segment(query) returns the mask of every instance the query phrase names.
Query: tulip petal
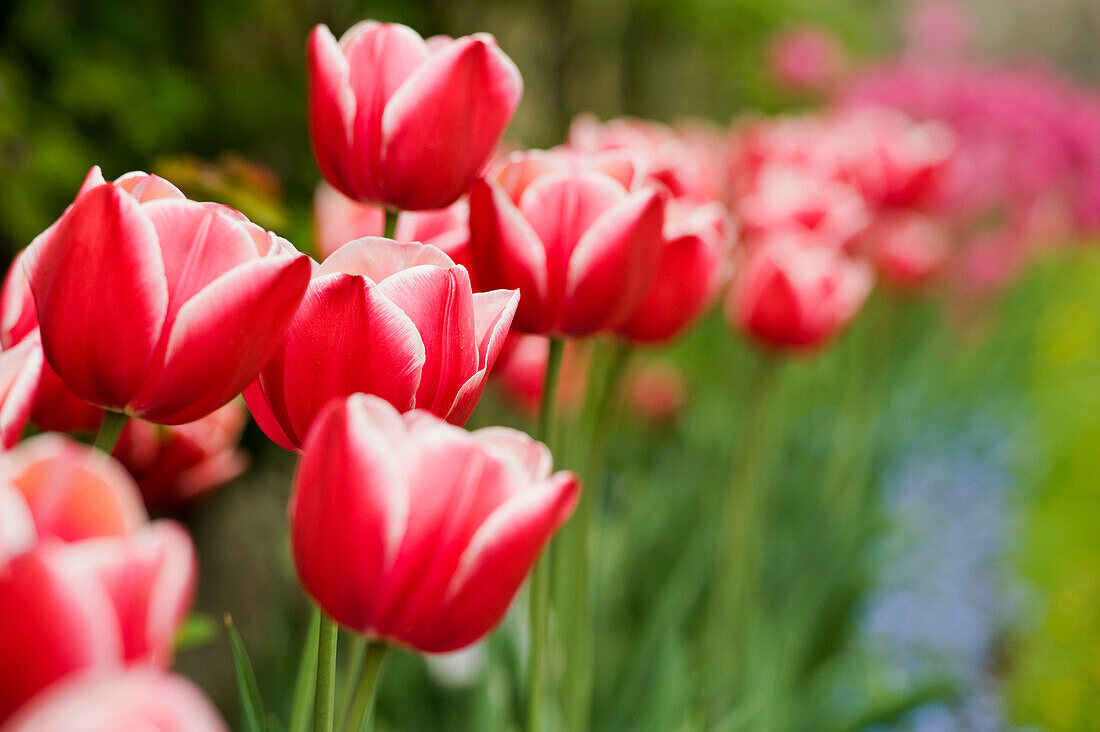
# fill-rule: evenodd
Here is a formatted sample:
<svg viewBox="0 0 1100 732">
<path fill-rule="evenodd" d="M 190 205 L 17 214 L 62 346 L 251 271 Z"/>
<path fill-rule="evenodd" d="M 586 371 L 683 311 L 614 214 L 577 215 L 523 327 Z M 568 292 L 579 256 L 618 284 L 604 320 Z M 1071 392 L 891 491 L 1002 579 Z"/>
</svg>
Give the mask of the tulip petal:
<svg viewBox="0 0 1100 732">
<path fill-rule="evenodd" d="M 33 407 L 42 373 L 44 361 L 40 339 L 37 330 L 13 347 L 0 352 L 0 446 L 8 450 L 19 442 Z"/>
<path fill-rule="evenodd" d="M 394 411 L 375 397 L 361 394 L 333 402 L 323 411 L 307 441 L 295 481 L 289 508 L 293 554 L 302 586 L 342 625 L 364 632 L 373 624 L 380 597 L 381 578 L 394 561 L 409 509 L 408 498 L 400 487 L 404 481 L 399 455 L 400 435 L 394 433 L 404 429 Z"/>
<path fill-rule="evenodd" d="M 445 268 L 454 267 L 454 262 L 443 252 L 436 247 L 415 242 L 397 241 L 381 237 L 363 237 L 347 243 L 331 254 L 317 270 L 317 277 L 338 272 L 366 277 L 377 283 L 403 270 L 420 265 L 430 265 Z"/>
<path fill-rule="evenodd" d="M 465 550 L 448 587 L 438 623 L 431 625 L 432 636 L 423 640 L 425 649 L 438 652 L 455 650 L 473 642 L 490 630 L 503 616 L 531 567 L 553 534 L 572 513 L 579 496 L 579 486 L 574 475 L 563 472 L 555 475 L 545 482 L 515 495 L 485 519 Z"/>
<path fill-rule="evenodd" d="M 470 194 L 470 249 L 480 285 L 495 288 L 520 289 L 521 299 L 516 315 L 516 327 L 525 332 L 542 333 L 551 323 L 552 314 L 546 309 L 549 286 L 547 274 L 547 253 L 537 234 L 501 188 L 483 180 L 476 182 Z"/>
<path fill-rule="evenodd" d="M 397 90 L 386 105 L 382 120 L 382 156 L 389 199 L 405 210 L 437 209 L 448 206 L 469 189 L 494 149 L 518 105 L 522 90 L 522 79 L 513 62 L 499 50 L 490 36 L 476 35 L 457 40 L 422 63 Z"/>
<path fill-rule="evenodd" d="M 221 276 L 184 304 L 177 315 L 168 340 L 163 370 L 135 401 L 134 409 L 146 419 L 167 424 L 180 424 L 193 421 L 213 412 L 241 392 L 256 375 L 278 345 L 308 286 L 310 275 L 310 261 L 304 256 L 277 255 L 253 260 Z"/>
<path fill-rule="evenodd" d="M 563 332 L 576 335 L 589 334 L 608 327 L 613 327 L 627 317 L 639 304 L 656 274 L 664 241 L 662 236 L 663 202 L 657 191 L 648 190 L 633 194 L 606 212 L 584 233 L 570 259 L 566 287 L 568 307 L 563 322 Z"/>
<path fill-rule="evenodd" d="M 25 266 L 35 299 L 46 359 L 76 394 L 97 405 L 117 409 L 125 407 L 140 384 L 140 380 L 159 341 L 168 306 L 168 289 L 163 261 L 154 226 L 133 197 L 112 185 L 102 185 L 85 192 L 49 232 L 27 250 Z"/>
<path fill-rule="evenodd" d="M 13 559 L 0 573 L 0 627 L 6 630 L 0 634 L 0 720 L 4 720 L 35 694 L 67 674 L 82 668 L 102 668 L 116 664 L 120 653 L 119 629 L 109 598 L 94 577 L 82 574 L 65 565 L 53 550 L 29 552 Z"/>
<path fill-rule="evenodd" d="M 357 176 L 345 175 L 345 168 L 354 164 L 346 162 L 350 153 L 356 101 L 350 85 L 350 72 L 347 60 L 329 29 L 323 25 L 318 25 L 311 34 L 307 45 L 309 129 L 314 153 L 323 176 L 331 185 L 350 198 L 359 199 Z"/>
<path fill-rule="evenodd" d="M 284 449 L 294 451 L 300 449 L 300 443 L 288 435 L 279 418 L 275 413 L 268 395 L 264 388 L 264 380 L 258 377 L 243 390 L 242 394 L 250 413 L 257 424 L 267 437 Z"/>
<path fill-rule="evenodd" d="M 418 408 L 428 410 L 439 416 L 446 416 L 460 388 L 478 369 L 479 358 L 475 330 L 473 299 L 467 271 L 462 267 L 418 266 L 398 272 L 377 285 L 381 292 L 408 315 L 417 329 L 424 344 L 425 358 L 415 402 Z"/>
<path fill-rule="evenodd" d="M 518 290 L 496 290 L 488 293 L 474 293 L 473 298 L 475 325 L 475 335 L 478 345 L 479 360 L 478 369 L 460 389 L 445 417 L 450 423 L 462 425 L 468 420 L 483 393 L 488 374 L 493 367 L 503 347 L 521 297 Z"/>
<path fill-rule="evenodd" d="M 123 175 L 115 180 L 115 185 L 127 191 L 140 202 L 144 203 L 150 201 L 165 198 L 185 199 L 186 197 L 176 186 L 159 176 L 138 171 L 134 171 Z"/>
<path fill-rule="evenodd" d="M 363 277 L 339 273 L 322 276 L 312 281 L 298 310 L 287 329 L 285 339 L 259 374 L 259 387 L 286 437 L 295 445 L 301 446 L 316 415 L 331 399 L 361 392 L 380 396 L 402 411 L 412 408 L 425 358 L 424 346 L 414 324 L 400 308 L 385 297 L 374 283 Z"/>
<path fill-rule="evenodd" d="M 11 558 L 31 548 L 37 539 L 37 534 L 32 514 L 25 500 L 19 492 L 6 485 L 0 484 L 0 572 L 4 572 L 4 567 Z"/>
</svg>

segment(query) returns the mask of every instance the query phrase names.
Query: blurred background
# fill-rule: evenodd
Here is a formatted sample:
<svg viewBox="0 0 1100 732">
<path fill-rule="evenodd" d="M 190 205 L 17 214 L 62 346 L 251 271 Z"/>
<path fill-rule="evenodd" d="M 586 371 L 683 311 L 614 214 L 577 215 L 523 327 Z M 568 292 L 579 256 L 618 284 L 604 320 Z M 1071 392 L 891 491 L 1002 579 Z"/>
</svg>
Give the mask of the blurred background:
<svg viewBox="0 0 1100 732">
<path fill-rule="evenodd" d="M 750 696 L 774 712 L 774 729 L 1100 730 L 1100 249 L 1083 240 L 1024 269 L 1010 284 L 983 298 L 979 313 L 929 297 L 891 305 L 888 329 L 864 316 L 835 348 L 785 375 L 783 451 L 811 459 L 842 445 L 860 419 L 831 398 L 861 375 L 859 390 L 880 409 L 851 482 L 866 483 L 873 508 L 857 522 L 832 522 L 835 502 L 814 492 L 815 460 L 778 460 L 768 505 L 770 532 Z M 890 0 L 462 0 L 367 2 L 244 0 L 6 0 L 0 10 L 0 245 L 9 259 L 58 216 L 94 163 L 111 178 L 134 168 L 160 173 L 195 198 L 224 201 L 308 251 L 312 246 L 311 198 L 318 180 L 305 123 L 304 42 L 310 27 L 324 21 L 338 34 L 365 17 L 407 23 L 425 36 L 490 31 L 520 68 L 527 88 L 508 138 L 519 147 L 560 144 L 578 112 L 728 124 L 735 116 L 809 110 L 828 102 L 828 92 L 778 84 L 769 54 L 777 34 L 812 26 L 832 38 L 850 79 L 900 56 L 912 42 L 913 3 Z M 691 629 L 690 574 L 680 549 L 696 511 L 695 486 L 722 479 L 729 444 L 742 436 L 727 427 L 743 398 L 734 377 L 747 352 L 719 317 L 710 317 L 671 350 L 643 358 L 676 365 L 688 386 L 680 410 L 656 423 L 624 418 L 609 447 L 618 469 L 608 477 L 611 538 L 602 564 L 609 597 L 601 610 L 613 632 L 598 645 L 596 717 L 600 729 L 699 729 L 680 704 L 694 693 L 689 653 L 681 652 Z M 212 618 L 231 611 L 246 640 L 269 700 L 289 695 L 307 607 L 292 580 L 283 534 L 292 459 L 250 426 L 244 439 L 256 470 L 184 511 L 202 555 L 198 609 Z M 1100 84 L 1100 6 L 1093 0 L 971 0 L 960 3 L 966 58 L 1036 69 L 1082 91 Z M 496 725 L 483 700 L 510 696 L 506 663 L 484 673 L 475 654 L 438 668 L 401 656 L 384 682 L 379 720 L 394 729 L 484 729 Z M 235 719 L 236 694 L 228 648 L 220 637 L 181 654 L 177 662 Z M 489 395 L 473 424 L 524 423 L 499 396 Z M 887 333 L 891 357 L 874 373 L 860 372 L 865 346 Z"/>
</svg>

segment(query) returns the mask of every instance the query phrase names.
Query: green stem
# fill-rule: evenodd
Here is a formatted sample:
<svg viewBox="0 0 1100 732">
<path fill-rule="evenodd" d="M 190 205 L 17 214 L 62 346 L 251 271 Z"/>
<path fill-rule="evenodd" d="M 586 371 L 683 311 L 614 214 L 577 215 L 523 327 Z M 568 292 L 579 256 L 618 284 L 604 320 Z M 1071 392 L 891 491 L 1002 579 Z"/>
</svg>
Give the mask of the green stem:
<svg viewBox="0 0 1100 732">
<path fill-rule="evenodd" d="M 591 447 L 588 457 L 583 490 L 575 513 L 562 532 L 562 541 L 569 578 L 562 588 L 565 610 L 562 615 L 566 634 L 564 707 L 567 729 L 578 732 L 589 728 L 593 679 L 593 626 L 594 618 L 591 594 L 591 576 L 594 557 L 599 555 L 600 539 L 599 525 L 595 521 L 596 507 L 602 503 L 602 475 L 606 454 L 607 437 L 612 427 L 619 381 L 631 354 L 630 344 L 616 341 L 612 347 L 610 358 L 602 374 L 593 371 L 588 396 L 589 414 L 586 423 L 590 428 Z"/>
<path fill-rule="evenodd" d="M 396 226 L 399 210 L 387 207 L 384 210 L 384 235 L 386 238 L 393 239 L 395 238 Z"/>
<path fill-rule="evenodd" d="M 343 729 L 346 724 L 357 682 L 367 648 L 367 643 L 364 637 L 355 633 L 349 633 L 346 638 L 347 642 L 343 648 L 347 657 L 343 670 L 344 682 L 336 695 L 335 706 L 343 711 L 336 724 L 339 729 Z"/>
<path fill-rule="evenodd" d="M 735 451 L 736 460 L 731 471 L 731 482 L 724 498 L 714 575 L 714 585 L 703 633 L 700 638 L 717 662 L 719 671 L 730 671 L 729 663 L 742 655 L 747 634 L 744 626 L 758 568 L 756 527 L 763 501 L 762 490 L 766 473 L 768 454 L 774 446 L 771 440 L 776 415 L 774 407 L 783 363 L 765 355 L 760 355 L 747 379 L 748 394 L 741 420 L 740 449 Z"/>
<path fill-rule="evenodd" d="M 547 657 L 548 648 L 550 560 L 550 553 L 544 552 L 537 562 L 531 577 L 529 595 L 530 649 L 529 659 L 527 699 L 527 730 L 541 730 L 542 712 L 545 693 Z M 564 345 L 562 338 L 551 338 L 540 402 L 536 439 L 547 442 L 554 426 L 552 417 L 555 409 Z"/>
<path fill-rule="evenodd" d="M 334 724 L 333 718 L 334 710 L 334 697 L 336 674 L 336 660 L 338 636 L 338 625 L 321 611 L 318 651 L 318 658 L 314 705 L 314 732 L 332 732 Z"/>
<path fill-rule="evenodd" d="M 107 454 L 111 454 L 129 417 L 125 413 L 110 411 L 105 411 L 104 416 L 94 442 L 94 446 Z"/>
<path fill-rule="evenodd" d="M 299 664 L 288 728 L 289 732 L 307 732 L 313 699 L 314 686 L 316 682 L 321 612 L 315 605 Z"/>
<path fill-rule="evenodd" d="M 372 716 L 374 700 L 381 668 L 389 648 L 387 644 L 379 642 L 368 646 L 358 672 L 358 680 L 355 691 L 343 728 L 343 732 L 359 732 L 364 729 L 368 721 Z"/>
</svg>

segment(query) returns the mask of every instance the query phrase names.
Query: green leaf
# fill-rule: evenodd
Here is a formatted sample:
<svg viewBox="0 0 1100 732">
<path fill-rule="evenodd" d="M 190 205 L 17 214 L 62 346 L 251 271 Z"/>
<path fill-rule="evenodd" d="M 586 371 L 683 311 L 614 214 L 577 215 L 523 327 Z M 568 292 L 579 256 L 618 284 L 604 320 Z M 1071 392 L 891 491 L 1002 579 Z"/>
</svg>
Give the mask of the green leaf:
<svg viewBox="0 0 1100 732">
<path fill-rule="evenodd" d="M 249 732 L 265 732 L 266 727 L 265 721 L 266 717 L 252 665 L 243 642 L 239 633 L 234 626 L 231 616 L 227 613 L 224 617 L 224 622 L 228 632 L 229 640 L 234 663 L 245 726 Z"/>
<path fill-rule="evenodd" d="M 177 631 L 174 641 L 174 649 L 176 653 L 206 646 L 213 642 L 219 631 L 216 619 L 208 615 L 199 613 L 191 613 Z"/>
<path fill-rule="evenodd" d="M 289 732 L 308 732 L 313 705 L 317 670 L 320 626 L 321 619 L 320 610 L 315 605 L 310 621 L 298 668 L 291 710 Z"/>
</svg>

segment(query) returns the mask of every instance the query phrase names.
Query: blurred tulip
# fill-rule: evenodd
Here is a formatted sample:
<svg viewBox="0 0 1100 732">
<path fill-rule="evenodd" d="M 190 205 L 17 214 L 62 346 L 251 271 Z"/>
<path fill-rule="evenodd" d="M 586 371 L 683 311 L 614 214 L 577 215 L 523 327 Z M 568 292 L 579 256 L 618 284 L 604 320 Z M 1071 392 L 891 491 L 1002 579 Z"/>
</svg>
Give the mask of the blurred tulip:
<svg viewBox="0 0 1100 732">
<path fill-rule="evenodd" d="M 351 199 L 411 210 L 436 209 L 448 206 L 468 190 L 491 155 L 519 103 L 523 82 L 516 67 L 487 33 L 454 39 L 438 38 L 425 41 L 413 30 L 402 25 L 364 21 L 350 28 L 338 43 L 326 26 L 316 26 L 308 42 L 309 111 L 311 138 L 318 164 L 326 180 Z"/>
<path fill-rule="evenodd" d="M 310 260 L 228 207 L 189 201 L 165 180 L 142 174 L 127 174 L 112 184 L 104 183 L 98 168 L 93 168 L 72 206 L 26 250 L 25 267 L 34 297 L 46 360 L 73 392 L 95 405 L 161 423 L 179 424 L 203 417 L 233 398 L 254 376 L 279 341 L 309 282 Z"/>
<path fill-rule="evenodd" d="M 917 288 L 927 283 L 944 269 L 950 253 L 946 233 L 941 226 L 921 214 L 898 212 L 881 216 L 862 236 L 863 249 L 885 281 L 899 288 Z"/>
<path fill-rule="evenodd" d="M 11 558 L 20 554 L 32 547 L 38 539 L 33 517 L 23 496 L 13 488 L 0 482 L 0 573 Z"/>
<path fill-rule="evenodd" d="M 327 406 L 309 437 L 296 479 L 289 510 L 293 553 L 301 583 L 331 618 L 357 632 L 432 653 L 459 650 L 484 636 L 500 621 L 542 548 L 574 509 L 578 495 L 577 479 L 569 472 L 552 473 L 549 450 L 521 433 L 501 427 L 468 432 L 420 411 L 402 416 L 383 400 L 369 395 L 355 395 Z"/>
<path fill-rule="evenodd" d="M 642 302 L 626 320 L 616 328 L 616 332 L 632 340 L 647 343 L 666 341 L 682 333 L 700 314 L 711 301 L 727 272 L 728 257 L 732 241 L 732 223 L 721 204 L 714 203 L 695 207 L 669 206 L 664 229 L 665 245 L 655 278 Z"/>
<path fill-rule="evenodd" d="M 467 268 L 473 280 L 472 260 L 470 252 L 469 207 L 467 200 L 463 198 L 446 208 L 435 210 L 402 212 L 397 219 L 395 231 L 395 238 L 400 241 L 415 241 L 437 247 L 450 257 L 454 262 Z M 475 280 L 475 289 L 479 289 Z"/>
<path fill-rule="evenodd" d="M 195 560 L 192 546 L 184 530 L 169 522 L 154 522 L 128 536 L 89 539 L 70 544 L 45 543 L 10 560 L 0 574 L 0 682 L 0 721 L 8 716 L 36 694 L 68 674 L 86 668 L 104 669 L 126 664 L 165 666 L 170 659 L 173 637 L 189 606 L 194 582 Z"/>
<path fill-rule="evenodd" d="M 168 509 L 187 502 L 235 478 L 244 472 L 248 464 L 247 456 L 237 448 L 248 415 L 242 401 L 234 400 L 203 418 L 194 422 L 176 426 L 161 426 L 134 419 L 127 423 L 112 454 L 121 462 L 135 479 L 147 506 Z"/>
<path fill-rule="evenodd" d="M 19 343 L 0 352 L 0 447 L 8 449 L 18 443 L 29 419 L 37 395 L 44 362 L 39 336 L 37 331 Z"/>
<path fill-rule="evenodd" d="M 687 389 L 682 371 L 672 363 L 665 361 L 654 361 L 642 364 L 632 370 L 628 377 L 627 387 L 627 403 L 632 412 L 652 422 L 667 422 L 674 418 L 682 409 L 687 397 Z"/>
<path fill-rule="evenodd" d="M 273 441 L 287 449 L 300 449 L 314 418 L 329 400 L 359 392 L 379 395 L 400 410 L 422 409 L 462 425 L 473 411 L 508 332 L 519 296 L 513 289 L 473 294 L 467 271 L 433 246 L 370 237 L 350 242 L 329 256 L 317 271 L 280 347 L 245 392 L 245 399 L 258 424 Z"/>
<path fill-rule="evenodd" d="M 385 232 L 385 210 L 379 206 L 359 203 L 347 197 L 323 181 L 316 188 L 313 201 L 315 244 L 318 255 L 323 259 L 349 241 L 368 236 L 383 236 Z"/>
<path fill-rule="evenodd" d="M 480 180 L 470 194 L 471 251 L 477 280 L 484 287 L 518 287 L 523 296 L 516 314 L 516 329 L 531 334 L 581 336 L 615 328 L 639 306 L 654 278 L 662 250 L 663 196 L 654 186 L 632 191 L 638 168 L 625 157 L 581 157 L 568 153 L 531 151 L 508 156 L 492 177 Z"/>
<path fill-rule="evenodd" d="M 550 344 L 549 337 L 511 334 L 508 343 L 494 372 L 498 384 L 522 411 L 531 416 L 537 415 L 542 393 Z M 575 413 L 580 407 L 585 395 L 585 389 L 591 357 L 591 350 L 585 341 L 569 340 L 565 343 L 557 393 L 558 409 L 566 413 Z"/>
<path fill-rule="evenodd" d="M 19 712 L 0 728 L 4 732 L 121 732 L 125 731 L 160 732 L 227 732 L 227 728 L 211 703 L 194 684 L 182 677 L 151 669 L 132 669 L 74 674 L 33 697 Z"/>
<path fill-rule="evenodd" d="M 769 44 L 769 56 L 772 74 L 779 83 L 794 90 L 821 92 L 827 91 L 840 81 L 846 64 L 844 50 L 836 37 L 822 29 L 814 27 L 801 27 L 782 32 L 773 37 Z"/>
<path fill-rule="evenodd" d="M 873 286 L 873 273 L 866 263 L 851 258 L 833 246 L 819 243 L 805 236 L 784 236 L 761 245 L 749 254 L 731 288 L 726 306 L 728 319 L 740 329 L 766 345 L 779 348 L 810 349 L 821 345 L 837 333 L 857 313 Z"/>
</svg>

